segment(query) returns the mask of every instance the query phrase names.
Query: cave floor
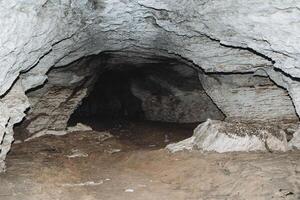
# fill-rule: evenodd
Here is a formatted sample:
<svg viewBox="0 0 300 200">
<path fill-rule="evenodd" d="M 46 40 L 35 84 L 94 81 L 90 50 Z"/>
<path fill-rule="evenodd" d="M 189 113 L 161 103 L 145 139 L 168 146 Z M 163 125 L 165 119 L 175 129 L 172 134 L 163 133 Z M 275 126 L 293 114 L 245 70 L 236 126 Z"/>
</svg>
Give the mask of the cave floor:
<svg viewBox="0 0 300 200">
<path fill-rule="evenodd" d="M 24 143 L 14 144 L 12 150 L 7 159 L 7 172 L 0 175 L 0 200 L 118 200 L 151 200 L 228 199 L 300 199 L 300 152 L 296 151 L 285 153 L 230 153 L 224 154 L 192 152 L 183 152 L 172 154 L 163 149 L 166 144 L 183 139 L 190 132 L 190 128 L 185 129 L 176 127 L 156 126 L 152 124 L 136 123 L 126 127 L 121 127 L 109 130 L 115 134 L 110 138 L 104 137 L 100 130 L 96 131 L 76 132 L 61 136 L 44 136 Z M 141 132 L 140 136 L 135 135 L 135 132 Z"/>
</svg>

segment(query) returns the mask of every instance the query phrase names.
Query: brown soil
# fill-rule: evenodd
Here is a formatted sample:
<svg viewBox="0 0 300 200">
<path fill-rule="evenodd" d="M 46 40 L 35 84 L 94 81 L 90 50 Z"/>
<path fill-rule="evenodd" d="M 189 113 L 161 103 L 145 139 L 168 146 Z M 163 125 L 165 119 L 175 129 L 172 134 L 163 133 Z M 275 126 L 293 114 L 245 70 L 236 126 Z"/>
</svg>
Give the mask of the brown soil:
<svg viewBox="0 0 300 200">
<path fill-rule="evenodd" d="M 140 123 L 134 123 L 125 127 L 110 130 L 116 137 L 102 141 L 100 132 L 95 131 L 87 132 L 76 132 L 63 136 L 46 136 L 27 142 L 14 145 L 7 159 L 7 172 L 0 175 L 0 200 L 148 200 L 166 200 L 249 199 L 300 199 L 300 152 L 276 153 L 230 153 L 226 154 L 191 152 L 183 152 L 171 154 L 162 148 L 168 143 L 177 141 L 189 136 L 192 128 L 186 127 L 179 127 Z M 83 153 L 84 157 L 69 158 L 68 156 L 77 151 Z"/>
</svg>

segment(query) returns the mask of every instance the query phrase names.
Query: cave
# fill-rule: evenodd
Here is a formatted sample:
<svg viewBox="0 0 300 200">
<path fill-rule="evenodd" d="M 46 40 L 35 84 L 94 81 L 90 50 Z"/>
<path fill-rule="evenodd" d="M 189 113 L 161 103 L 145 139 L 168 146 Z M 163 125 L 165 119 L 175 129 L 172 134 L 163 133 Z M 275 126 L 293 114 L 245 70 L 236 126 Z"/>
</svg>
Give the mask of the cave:
<svg viewBox="0 0 300 200">
<path fill-rule="evenodd" d="M 213 119 L 220 120 L 224 119 L 224 115 L 205 92 L 199 80 L 197 70 L 192 65 L 177 58 L 162 57 L 140 60 L 137 64 L 135 59 L 130 61 L 127 57 L 121 58 L 120 53 L 112 52 L 100 55 L 93 59 L 105 59 L 109 66 L 106 70 L 102 70 L 87 95 L 73 113 L 68 121 L 68 126 L 76 126 L 76 124 L 81 123 L 91 126 L 95 130 L 105 130 L 109 129 L 111 133 L 123 138 L 122 132 L 124 128 L 132 130 L 127 137 L 131 140 L 151 147 L 158 146 L 162 149 L 168 143 L 178 141 L 190 137 L 196 124 L 206 121 L 208 118 Z M 157 137 L 157 141 L 146 141 L 146 138 Z M 118 57 L 116 62 L 111 63 L 112 57 Z M 129 54 L 140 56 L 138 52 L 132 52 Z M 139 133 L 133 129 L 139 129 Z M 182 131 L 176 131 L 177 128 Z"/>
<path fill-rule="evenodd" d="M 83 118 L 98 117 L 99 121 L 107 119 L 127 118 L 130 119 L 146 119 L 156 121 L 160 121 L 186 123 L 205 121 L 204 119 L 215 116 L 204 109 L 209 109 L 209 105 L 207 107 L 193 105 L 189 108 L 181 109 L 185 106 L 189 106 L 189 102 L 183 102 L 188 100 L 186 96 L 190 95 L 190 98 L 196 99 L 192 94 L 199 93 L 203 95 L 203 99 L 198 95 L 199 100 L 198 104 L 204 101 L 209 101 L 209 97 L 205 93 L 197 76 L 196 70 L 175 60 L 162 60 L 161 63 L 143 63 L 137 66 L 121 63 L 119 69 L 114 69 L 114 66 L 110 69 L 99 76 L 92 90 L 73 114 L 70 118 L 81 119 Z M 187 113 L 200 107 L 204 110 L 196 112 L 199 116 L 189 116 Z M 213 114 L 219 110 L 215 107 L 210 109 Z M 208 113 L 206 117 L 202 117 L 203 113 Z M 186 99 L 181 101 L 181 97 Z M 211 100 L 208 104 L 213 104 Z M 219 118 L 218 113 L 215 117 Z M 185 105 L 177 105 L 181 103 Z M 72 119 L 70 120 L 72 125 Z"/>
<path fill-rule="evenodd" d="M 196 125 L 209 119 L 222 120 L 226 117 L 205 91 L 199 79 L 198 74 L 200 69 L 191 63 L 177 56 L 170 55 L 166 56 L 160 56 L 144 55 L 138 52 L 106 52 L 77 60 L 69 65 L 50 70 L 47 75 L 48 79 L 44 85 L 26 92 L 34 108 L 29 110 L 23 121 L 15 127 L 15 140 L 27 141 L 40 136 L 64 131 L 70 127 L 75 127 L 79 125 L 85 125 L 95 130 L 109 132 L 123 138 L 122 132 L 132 130 L 127 139 L 150 146 L 158 146 L 162 148 L 172 142 L 177 142 L 191 136 Z M 157 137 L 157 141 L 146 141 L 146 138 Z M 68 78 L 77 78 L 72 81 Z M 62 76 L 67 80 L 61 80 Z M 139 132 L 131 129 L 139 129 Z"/>
<path fill-rule="evenodd" d="M 0 177 L 0 200 L 29 200 L 49 199 L 69 200 L 158 199 L 300 199 L 300 131 L 299 127 L 300 99 L 299 18 L 300 3 L 285 1 L 260 0 L 186 1 L 172 0 L 51 0 L 27 1 L 12 0 L 0 3 Z"/>
</svg>

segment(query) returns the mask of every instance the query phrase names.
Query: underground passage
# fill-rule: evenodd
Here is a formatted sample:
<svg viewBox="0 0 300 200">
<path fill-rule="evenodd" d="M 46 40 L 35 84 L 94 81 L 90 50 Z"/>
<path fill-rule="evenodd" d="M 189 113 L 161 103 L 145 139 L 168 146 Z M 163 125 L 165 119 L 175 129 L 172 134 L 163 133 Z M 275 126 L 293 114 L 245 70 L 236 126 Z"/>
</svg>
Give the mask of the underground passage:
<svg viewBox="0 0 300 200">
<path fill-rule="evenodd" d="M 221 1 L 119 0 L 52 0 L 26 1 L 12 0 L 7 2 L 0 2 L 0 95 L 0 200 L 53 200 L 118 200 L 142 200 L 243 199 L 300 199 L 300 138 L 299 119 L 300 107 L 299 34 L 300 4 L 287 1 L 240 1 L 226 0 Z"/>
</svg>

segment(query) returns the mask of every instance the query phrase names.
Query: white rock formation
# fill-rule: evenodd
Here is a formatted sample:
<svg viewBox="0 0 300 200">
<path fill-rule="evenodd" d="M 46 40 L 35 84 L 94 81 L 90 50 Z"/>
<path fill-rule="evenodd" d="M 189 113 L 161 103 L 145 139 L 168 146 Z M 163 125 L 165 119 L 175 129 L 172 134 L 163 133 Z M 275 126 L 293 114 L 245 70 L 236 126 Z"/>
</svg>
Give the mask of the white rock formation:
<svg viewBox="0 0 300 200">
<path fill-rule="evenodd" d="M 277 86 L 267 77 L 256 76 L 253 74 L 229 74 L 231 75 L 209 74 L 199 73 L 200 80 L 207 93 L 224 113 L 227 117 L 226 120 L 239 121 L 278 121 L 282 120 L 289 121 L 297 121 L 298 118 L 291 100 L 287 92 L 283 89 Z"/>
<path fill-rule="evenodd" d="M 235 123 L 231 123 L 208 119 L 207 121 L 201 124 L 194 130 L 194 134 L 192 137 L 178 143 L 168 145 L 166 148 L 172 152 L 183 150 L 187 150 L 196 149 L 204 151 L 213 151 L 221 153 L 227 152 L 242 151 L 287 151 L 288 149 L 287 141 L 285 133 L 281 130 L 274 127 L 269 126 L 265 126 L 261 124 L 251 124 Z"/>
<path fill-rule="evenodd" d="M 293 137 L 289 142 L 288 144 L 291 149 L 300 149 L 300 129 L 298 129 L 293 135 Z"/>
<path fill-rule="evenodd" d="M 170 151 L 172 153 L 178 152 L 181 151 L 186 150 L 190 151 L 194 149 L 195 143 L 195 141 L 196 137 L 194 136 L 191 137 L 176 143 L 168 144 L 166 147 L 166 149 Z"/>
<path fill-rule="evenodd" d="M 94 130 L 89 126 L 81 123 L 78 123 L 74 126 L 68 127 L 67 130 L 68 132 L 83 131 L 90 131 Z"/>
<path fill-rule="evenodd" d="M 23 118 L 25 109 L 29 106 L 24 95 L 25 91 L 43 84 L 47 78 L 46 73 L 52 67 L 64 66 L 82 57 L 106 51 L 132 51 L 154 56 L 164 56 L 168 54 L 178 55 L 198 65 L 206 72 L 224 72 L 228 73 L 237 72 L 253 72 L 262 68 L 270 77 L 275 82 L 288 90 L 299 116 L 300 113 L 300 89 L 299 85 L 300 71 L 300 35 L 300 2 L 293 0 L 264 0 L 225 0 L 221 1 L 203 0 L 61 0 L 9 0 L 0 2 L 0 93 L 1 97 L 0 134 L 1 151 L 0 162 L 1 166 L 12 140 L 12 126 Z M 16 99 L 13 91 L 19 91 Z M 280 101 L 282 94 L 281 92 L 276 102 Z M 277 70 L 273 70 L 273 63 Z M 290 117 L 292 112 L 287 112 Z"/>
</svg>

